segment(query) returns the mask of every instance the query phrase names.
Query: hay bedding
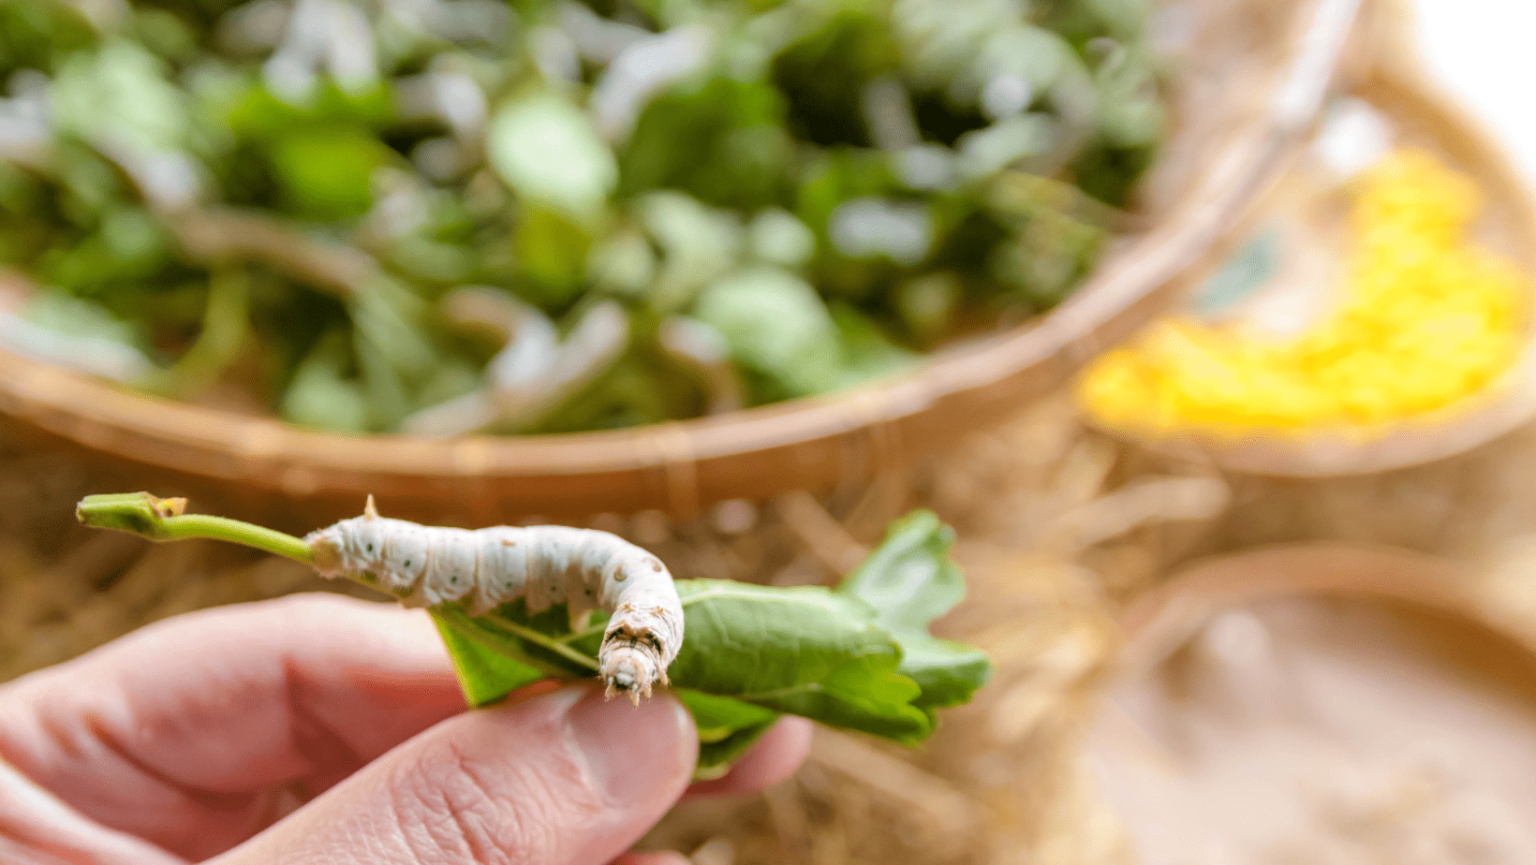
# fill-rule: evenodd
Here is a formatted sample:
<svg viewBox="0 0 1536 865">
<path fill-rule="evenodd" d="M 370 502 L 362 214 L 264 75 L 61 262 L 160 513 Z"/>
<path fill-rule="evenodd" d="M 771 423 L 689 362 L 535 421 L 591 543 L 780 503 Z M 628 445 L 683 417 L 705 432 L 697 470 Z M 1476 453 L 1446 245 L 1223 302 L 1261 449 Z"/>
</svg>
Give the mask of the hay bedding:
<svg viewBox="0 0 1536 865">
<path fill-rule="evenodd" d="M 958 528 L 971 593 L 941 629 L 986 649 L 998 663 L 995 678 L 972 705 L 947 713 L 939 734 L 915 752 L 821 730 L 811 760 L 795 778 L 757 798 L 692 802 L 674 811 L 646 842 L 689 852 L 699 865 L 762 863 L 1120 863 L 1135 857 L 1095 790 L 1078 745 L 1118 646 L 1115 613 L 1179 563 L 1201 555 L 1267 543 L 1311 539 L 1370 541 L 1449 555 L 1473 564 L 1486 599 L 1536 625 L 1536 593 L 1529 578 L 1536 554 L 1536 430 L 1523 430 L 1474 453 L 1437 464 L 1373 477 L 1300 482 L 1228 477 L 1208 466 L 1171 462 L 1083 430 L 1064 399 L 1038 406 L 1002 428 L 974 436 L 961 448 L 905 471 L 817 496 L 796 495 L 764 504 L 730 503 L 697 520 L 675 526 L 657 514 L 595 516 L 589 525 L 617 532 L 659 554 L 679 578 L 722 576 L 785 585 L 829 581 L 858 558 L 891 518 L 919 504 L 933 507 Z M 304 591 L 337 590 L 298 565 L 208 541 L 155 546 L 129 536 L 88 532 L 72 524 L 72 504 L 86 493 L 147 483 L 62 453 L 21 444 L 11 431 L 0 427 L 0 681 L 67 659 L 149 622 L 195 609 Z"/>
</svg>

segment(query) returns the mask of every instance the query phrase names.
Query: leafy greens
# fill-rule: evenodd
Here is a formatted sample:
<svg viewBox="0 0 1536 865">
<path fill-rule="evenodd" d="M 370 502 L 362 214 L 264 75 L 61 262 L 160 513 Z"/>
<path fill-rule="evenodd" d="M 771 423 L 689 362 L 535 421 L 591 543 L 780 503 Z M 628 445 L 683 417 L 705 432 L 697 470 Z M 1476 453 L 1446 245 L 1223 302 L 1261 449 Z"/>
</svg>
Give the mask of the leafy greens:
<svg viewBox="0 0 1536 865">
<path fill-rule="evenodd" d="M 0 268 L 15 271 L 0 283 L 0 345 L 172 397 L 277 414 L 296 424 L 340 432 L 558 432 L 659 422 L 844 388 L 904 368 L 940 342 L 1056 305 L 1091 269 L 1107 236 L 1104 202 L 1119 207 L 1156 151 L 1164 122 L 1144 0 L 692 0 L 418 0 L 137 0 L 96 5 L 60 0 L 0 0 Z M 583 336 L 587 315 L 613 302 L 622 326 Z M 489 286 L 502 302 L 466 304 L 462 292 Z M 679 328 L 702 333 L 706 348 L 665 338 Z M 238 307 L 221 300 L 220 286 L 243 285 Z M 68 320 L 36 311 L 76 309 Z"/>
</svg>

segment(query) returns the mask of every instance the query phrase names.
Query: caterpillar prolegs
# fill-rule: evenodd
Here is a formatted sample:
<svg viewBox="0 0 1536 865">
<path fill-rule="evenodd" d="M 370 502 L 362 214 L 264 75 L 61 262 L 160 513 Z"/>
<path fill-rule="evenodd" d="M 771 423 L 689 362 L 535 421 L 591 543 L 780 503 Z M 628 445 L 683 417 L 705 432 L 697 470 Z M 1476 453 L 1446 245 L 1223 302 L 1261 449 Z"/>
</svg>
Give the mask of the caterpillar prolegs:
<svg viewBox="0 0 1536 865">
<path fill-rule="evenodd" d="M 666 669 L 677 656 L 683 637 L 683 612 L 671 575 L 654 554 L 603 531 L 558 526 L 494 527 L 472 530 L 428 526 L 379 516 L 370 495 L 363 515 L 308 534 L 304 539 L 314 553 L 317 570 L 324 576 L 368 576 L 408 606 L 427 607 L 462 601 L 471 615 L 480 615 L 521 597 L 535 614 L 561 602 L 567 604 L 574 619 L 598 608 L 612 615 L 599 651 L 599 672 L 610 695 L 622 690 L 634 701 L 650 696 L 653 683 L 668 684 Z"/>
</svg>

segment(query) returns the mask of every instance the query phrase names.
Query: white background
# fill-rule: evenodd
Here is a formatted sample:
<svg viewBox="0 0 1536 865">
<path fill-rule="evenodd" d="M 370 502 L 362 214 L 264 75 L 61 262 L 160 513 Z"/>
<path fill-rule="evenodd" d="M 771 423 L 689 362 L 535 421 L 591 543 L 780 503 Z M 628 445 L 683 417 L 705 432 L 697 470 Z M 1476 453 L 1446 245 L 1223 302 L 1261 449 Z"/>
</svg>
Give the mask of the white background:
<svg viewBox="0 0 1536 865">
<path fill-rule="evenodd" d="M 1460 98 L 1465 109 L 1493 134 L 1524 169 L 1528 189 L 1536 188 L 1536 0 L 1415 0 L 1420 51 L 1429 71 L 1449 94 Z"/>
</svg>

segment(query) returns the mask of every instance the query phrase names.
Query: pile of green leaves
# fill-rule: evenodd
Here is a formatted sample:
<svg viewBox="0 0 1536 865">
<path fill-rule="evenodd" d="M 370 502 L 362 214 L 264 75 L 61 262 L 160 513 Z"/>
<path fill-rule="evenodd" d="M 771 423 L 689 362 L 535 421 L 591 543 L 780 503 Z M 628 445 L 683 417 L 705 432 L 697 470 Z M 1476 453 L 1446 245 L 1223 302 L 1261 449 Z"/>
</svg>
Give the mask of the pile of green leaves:
<svg viewBox="0 0 1536 865">
<path fill-rule="evenodd" d="M 990 675 L 991 662 L 978 648 L 930 636 L 929 625 L 964 596 L 964 576 L 948 556 L 954 533 L 929 511 L 918 511 L 892 525 L 882 545 L 835 590 L 812 586 L 785 589 L 718 580 L 681 580 L 676 583 L 685 613 L 685 638 L 681 652 L 669 670 L 673 690 L 691 711 L 699 727 L 701 775 L 723 770 L 783 714 L 799 715 L 824 724 L 912 744 L 932 733 L 938 709 L 967 702 Z M 573 632 L 564 606 L 529 616 L 521 600 L 480 619 L 453 608 L 439 608 L 433 613 L 454 661 L 468 701 L 475 707 L 495 702 L 517 688 L 548 677 L 591 678 L 606 619 L 601 616 Z M 548 638 L 537 642 L 496 624 L 499 618 Z"/>
<path fill-rule="evenodd" d="M 1088 273 L 1107 235 L 1108 218 L 1154 155 L 1164 122 L 1142 0 L 129 0 L 88 4 L 58 0 L 0 0 L 0 263 L 23 278 L 3 278 L 0 344 L 174 397 L 276 413 L 295 423 L 336 431 L 553 432 L 644 424 L 830 391 L 904 368 L 938 343 L 1054 306 Z M 456 313 L 456 290 L 487 285 L 502 306 Z M 616 308 L 621 326 L 587 325 Z"/>
</svg>

